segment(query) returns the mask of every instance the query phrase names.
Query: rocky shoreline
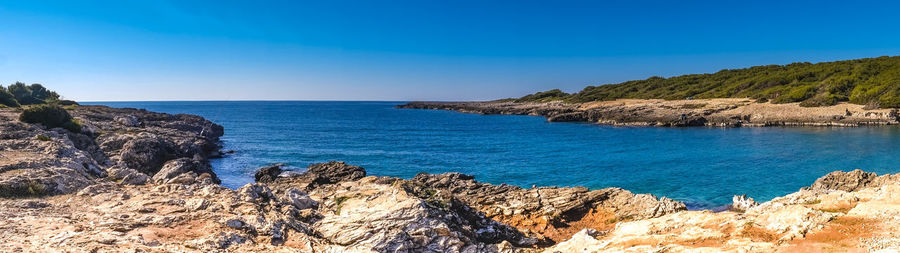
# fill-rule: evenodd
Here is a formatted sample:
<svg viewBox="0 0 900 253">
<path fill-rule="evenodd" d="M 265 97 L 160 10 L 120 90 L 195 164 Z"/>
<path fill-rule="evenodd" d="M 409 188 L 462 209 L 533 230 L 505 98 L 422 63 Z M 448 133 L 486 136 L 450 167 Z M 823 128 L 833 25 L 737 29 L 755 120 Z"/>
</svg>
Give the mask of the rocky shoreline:
<svg viewBox="0 0 900 253">
<path fill-rule="evenodd" d="M 845 103 L 826 107 L 801 107 L 799 103 L 781 104 L 759 103 L 749 99 L 707 99 L 685 100 L 653 100 L 619 99 L 621 100 L 584 103 L 565 103 L 558 101 L 541 103 L 497 101 L 477 102 L 411 102 L 397 107 L 407 109 L 430 109 L 458 111 L 465 113 L 544 116 L 551 122 L 583 122 L 619 126 L 652 126 L 675 127 L 702 126 L 733 127 L 801 126 L 838 126 L 842 127 L 884 125 L 894 125 L 900 123 L 900 116 L 896 109 L 877 109 L 867 110 L 864 106 Z"/>
<path fill-rule="evenodd" d="M 69 109 L 84 129 L 80 133 L 17 122 L 15 109 L 0 109 L 0 215 L 6 222 L 0 225 L 0 248 L 18 252 L 258 252 L 262 251 L 301 252 L 633 252 L 732 251 L 736 252 L 885 250 L 900 250 L 900 175 L 877 175 L 860 171 L 831 173 L 800 191 L 761 204 L 739 195 L 731 211 L 687 211 L 683 202 L 646 194 L 635 194 L 620 188 L 592 190 L 582 187 L 542 187 L 526 188 L 477 182 L 473 176 L 458 173 L 420 174 L 411 179 L 371 176 L 363 168 L 339 162 L 313 164 L 304 172 L 285 171 L 277 165 L 258 169 L 255 182 L 234 190 L 220 186 L 208 160 L 220 155 L 217 143 L 225 129 L 200 117 L 96 106 L 80 106 Z"/>
</svg>

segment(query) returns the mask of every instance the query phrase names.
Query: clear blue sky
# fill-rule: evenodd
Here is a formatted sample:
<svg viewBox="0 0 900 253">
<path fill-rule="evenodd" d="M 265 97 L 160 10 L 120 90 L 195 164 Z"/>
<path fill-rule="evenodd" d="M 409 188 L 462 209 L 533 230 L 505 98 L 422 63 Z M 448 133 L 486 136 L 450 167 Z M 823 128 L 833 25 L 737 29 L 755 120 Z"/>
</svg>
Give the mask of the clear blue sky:
<svg viewBox="0 0 900 253">
<path fill-rule="evenodd" d="M 714 72 L 721 69 L 805 61 L 814 62 L 900 54 L 900 3 L 893 1 L 671 1 L 267 1 L 0 1 L 0 82 L 42 83 L 71 99 L 83 101 L 116 100 L 235 100 L 239 99 L 328 100 L 477 100 L 513 97 L 557 87 L 571 93 L 587 86 L 658 76 Z"/>
</svg>

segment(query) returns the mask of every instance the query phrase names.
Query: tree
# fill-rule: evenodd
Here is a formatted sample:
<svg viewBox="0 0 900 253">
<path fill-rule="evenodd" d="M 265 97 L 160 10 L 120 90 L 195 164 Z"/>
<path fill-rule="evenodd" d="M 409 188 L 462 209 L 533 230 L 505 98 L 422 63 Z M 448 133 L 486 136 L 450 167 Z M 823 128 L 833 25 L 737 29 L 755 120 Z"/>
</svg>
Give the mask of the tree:
<svg viewBox="0 0 900 253">
<path fill-rule="evenodd" d="M 47 101 L 50 97 L 51 99 L 51 91 L 50 91 L 40 84 L 35 83 L 30 86 L 29 85 L 30 95 L 34 100 L 43 101 Z"/>
<path fill-rule="evenodd" d="M 6 88 L 1 85 L 0 86 L 0 105 L 6 106 L 9 107 L 19 107 L 20 105 L 15 98 Z"/>
<path fill-rule="evenodd" d="M 17 82 L 9 86 L 8 91 L 18 102 L 18 104 L 25 105 L 40 104 L 44 104 L 49 102 L 58 101 L 60 96 L 57 93 L 46 88 L 42 85 L 37 83 L 30 85 L 26 85 L 21 82 Z"/>
<path fill-rule="evenodd" d="M 23 105 L 33 104 L 32 101 L 30 88 L 25 84 L 21 82 L 16 82 L 8 87 L 9 93 L 11 93 L 18 102 Z"/>
</svg>

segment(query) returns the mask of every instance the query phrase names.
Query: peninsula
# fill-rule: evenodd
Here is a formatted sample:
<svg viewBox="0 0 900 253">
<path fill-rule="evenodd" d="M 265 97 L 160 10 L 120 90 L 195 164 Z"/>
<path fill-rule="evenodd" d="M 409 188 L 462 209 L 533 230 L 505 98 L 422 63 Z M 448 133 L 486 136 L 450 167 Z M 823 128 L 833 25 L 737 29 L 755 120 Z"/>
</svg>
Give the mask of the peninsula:
<svg viewBox="0 0 900 253">
<path fill-rule="evenodd" d="M 570 94 L 557 90 L 540 92 L 519 98 L 480 102 L 412 102 L 398 107 L 413 109 L 440 109 L 483 114 L 506 114 L 543 116 L 554 122 L 571 121 L 615 125 L 667 126 L 835 126 L 889 125 L 900 123 L 897 109 L 900 103 L 900 56 L 883 57 L 833 62 L 759 66 L 741 69 L 725 70 L 710 74 L 694 74 L 667 78 L 657 77 L 620 83 L 586 87 L 582 91 Z"/>
</svg>

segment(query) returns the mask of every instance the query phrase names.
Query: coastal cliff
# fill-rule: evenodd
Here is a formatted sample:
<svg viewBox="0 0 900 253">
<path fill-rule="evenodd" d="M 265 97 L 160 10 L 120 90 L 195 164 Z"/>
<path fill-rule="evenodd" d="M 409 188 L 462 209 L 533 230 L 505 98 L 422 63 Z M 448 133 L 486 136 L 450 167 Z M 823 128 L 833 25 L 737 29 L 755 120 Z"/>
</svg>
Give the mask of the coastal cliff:
<svg viewBox="0 0 900 253">
<path fill-rule="evenodd" d="M 368 175 L 363 168 L 339 162 L 317 163 L 300 172 L 284 170 L 278 165 L 258 169 L 255 182 L 234 190 L 220 186 L 208 160 L 219 155 L 217 141 L 225 129 L 200 117 L 96 106 L 79 106 L 68 109 L 82 127 L 80 133 L 16 121 L 17 109 L 0 109 L 0 190 L 0 215 L 6 222 L 0 226 L 0 248 L 23 252 L 81 251 L 246 252 L 275 251 L 298 252 L 574 252 L 719 251 L 900 250 L 900 212 L 900 175 L 877 175 L 860 171 L 831 173 L 800 191 L 762 204 L 738 195 L 730 212 L 687 211 L 683 203 L 663 197 L 633 193 L 617 187 L 593 190 L 582 187 L 522 187 L 481 183 L 474 176 L 456 173 L 420 174 L 410 179 Z"/>
<path fill-rule="evenodd" d="M 47 129 L 41 125 L 18 122 L 20 109 L 0 108 L 0 197 L 30 197 L 74 193 L 101 179 L 129 184 L 144 184 L 148 182 L 161 182 L 171 180 L 200 180 L 218 181 L 209 164 L 208 157 L 218 155 L 218 139 L 224 132 L 222 127 L 198 116 L 181 114 L 175 115 L 150 112 L 145 110 L 112 108 L 100 106 L 77 106 L 68 110 L 81 125 L 79 133 L 60 128 Z M 172 170 L 185 170 L 192 173 L 178 179 Z"/>
<path fill-rule="evenodd" d="M 896 109 L 869 109 L 862 105 L 843 103 L 831 106 L 813 107 L 803 107 L 798 103 L 777 104 L 756 102 L 750 99 L 723 98 L 717 99 L 672 100 L 648 99 L 624 99 L 609 101 L 578 103 L 568 103 L 560 101 L 542 102 L 489 101 L 483 102 L 413 102 L 397 106 L 404 109 L 425 109 L 452 110 L 466 113 L 543 116 L 552 122 L 584 122 L 620 126 L 652 126 L 675 127 L 700 126 L 738 127 L 785 126 L 853 126 L 892 125 L 900 123 L 900 116 Z"/>
</svg>

